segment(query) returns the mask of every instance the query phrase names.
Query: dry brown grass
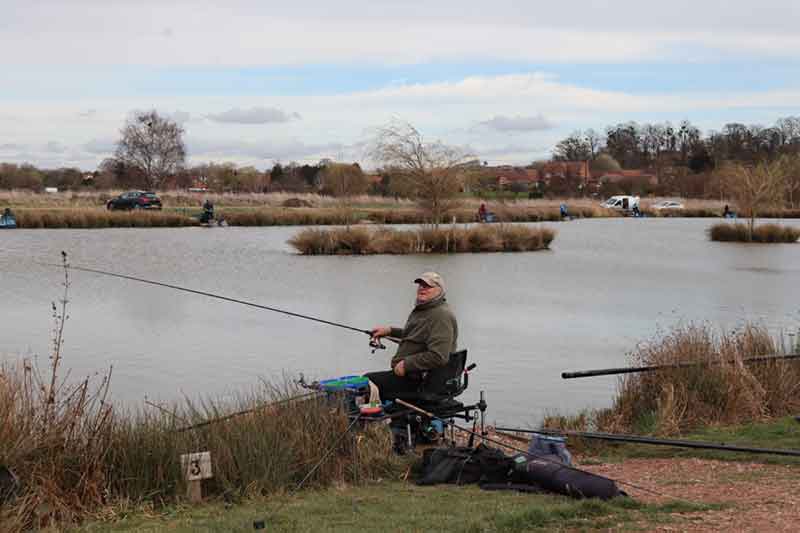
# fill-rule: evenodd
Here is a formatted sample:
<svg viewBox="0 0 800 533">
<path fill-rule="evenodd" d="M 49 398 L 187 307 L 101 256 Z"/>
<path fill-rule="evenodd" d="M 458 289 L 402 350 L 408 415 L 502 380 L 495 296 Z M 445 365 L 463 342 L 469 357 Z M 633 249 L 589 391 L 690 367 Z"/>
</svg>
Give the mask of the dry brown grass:
<svg viewBox="0 0 800 533">
<path fill-rule="evenodd" d="M 107 375 L 96 384 L 87 378 L 75 383 L 61 376 L 63 332 L 67 317 L 68 274 L 65 269 L 64 294 L 59 305 L 53 302 L 53 347 L 48 371 L 43 374 L 31 360 L 15 365 L 0 365 L 0 463 L 15 472 L 21 483 L 21 489 L 14 499 L 0 508 L 0 521 L 6 531 L 37 529 L 54 521 L 71 522 L 103 502 L 106 496 L 104 460 L 109 449 L 114 412 L 107 402 L 109 380 Z"/>
<path fill-rule="evenodd" d="M 783 347 L 778 345 L 763 327 L 747 325 L 736 331 L 715 334 L 709 326 L 690 325 L 678 327 L 665 336 L 641 345 L 631 357 L 631 366 L 651 366 L 696 363 L 690 366 L 629 374 L 622 378 L 612 408 L 579 415 L 579 417 L 549 417 L 546 424 L 552 427 L 567 427 L 571 429 L 593 429 L 612 432 L 650 433 L 660 435 L 677 434 L 689 429 L 707 425 L 740 423 L 795 413 L 800 407 L 800 364 L 796 361 L 776 360 L 765 363 L 743 363 L 746 358 L 783 353 Z"/>
<path fill-rule="evenodd" d="M 42 228 L 52 229 L 59 228 L 88 228 L 92 229 L 101 228 L 136 227 L 175 227 L 197 225 L 197 220 L 179 213 L 163 211 L 129 211 L 125 212 L 115 211 L 108 211 L 104 209 L 78 208 L 74 209 L 20 209 L 15 211 L 19 228 L 31 229 Z"/>
<path fill-rule="evenodd" d="M 218 215 L 234 226 L 339 225 L 360 222 L 382 224 L 430 224 L 429 215 L 408 199 L 363 195 L 348 199 L 346 209 L 340 199 L 316 194 L 272 193 L 189 193 L 178 191 L 159 192 L 165 207 L 163 212 L 133 213 L 107 212 L 104 207 L 107 201 L 121 191 L 42 194 L 13 191 L 0 191 L 0 205 L 9 205 L 17 212 L 20 228 L 84 228 L 184 226 L 196 224 L 201 204 L 206 197 L 214 203 Z M 445 221 L 461 223 L 477 222 L 478 205 L 485 203 L 489 212 L 495 213 L 498 222 L 527 222 L 560 221 L 559 204 L 567 203 L 571 218 L 604 218 L 621 216 L 620 212 L 601 208 L 595 199 L 483 200 L 475 197 L 459 199 L 459 206 L 448 212 Z M 655 217 L 721 217 L 724 203 L 712 200 L 687 200 L 683 210 L 653 210 L 649 206 L 658 199 L 642 200 L 643 212 Z M 799 218 L 800 210 L 773 209 L 759 215 L 768 218 Z"/>
<path fill-rule="evenodd" d="M 748 224 L 736 223 L 732 224 L 728 223 L 720 223 L 712 226 L 708 231 L 711 241 L 732 242 L 780 243 L 796 243 L 800 237 L 800 229 L 790 226 L 783 226 L 776 224 L 762 224 L 754 227 L 751 237 Z"/>
<path fill-rule="evenodd" d="M 387 224 L 422 224 L 430 222 L 427 215 L 423 210 L 408 207 L 396 208 L 354 207 L 346 209 L 339 206 L 329 207 L 240 207 L 216 208 L 217 218 L 223 218 L 230 226 L 255 226 L 344 225 L 357 222 Z M 99 228 L 122 227 L 176 227 L 198 225 L 199 209 L 151 211 L 108 211 L 103 208 L 24 208 L 15 210 L 19 228 Z M 517 222 L 558 221 L 560 217 L 558 209 L 501 207 L 496 214 L 500 222 Z M 451 220 L 461 223 L 476 222 L 478 212 L 461 208 L 451 213 Z M 611 211 L 603 214 L 599 208 L 595 211 L 589 210 L 575 216 L 619 216 Z"/>
<path fill-rule="evenodd" d="M 314 207 L 338 207 L 340 200 L 333 197 L 310 193 L 289 193 L 285 192 L 265 193 L 191 193 L 183 191 L 156 191 L 166 207 L 200 207 L 204 200 L 208 198 L 217 206 L 238 207 L 283 207 L 286 202 L 295 199 Z M 9 205 L 14 208 L 49 208 L 104 207 L 108 201 L 126 190 L 86 191 L 77 192 L 67 191 L 51 194 L 45 194 L 19 190 L 0 190 L 0 205 Z M 353 204 L 364 206 L 413 207 L 413 202 L 408 199 L 366 195 L 352 197 Z"/>
<path fill-rule="evenodd" d="M 287 242 L 303 255 L 363 254 L 463 253 L 488 252 L 515 252 L 548 249 L 555 236 L 555 231 L 549 228 L 496 224 L 467 227 L 443 226 L 437 228 L 425 227 L 418 230 L 399 231 L 383 228 L 372 230 L 362 227 L 332 229 L 328 230 L 309 228 L 302 230 Z"/>
<path fill-rule="evenodd" d="M 186 489 L 180 464 L 180 454 L 210 450 L 214 467 L 214 479 L 204 481 L 204 493 L 210 497 L 224 496 L 227 500 L 295 488 L 328 451 L 332 452 L 305 483 L 304 487 L 319 487 L 345 483 L 361 483 L 396 475 L 404 465 L 392 452 L 392 438 L 385 426 L 376 424 L 344 433 L 350 422 L 338 398 L 316 397 L 290 400 L 299 390 L 288 381 L 274 386 L 267 383 L 233 401 L 200 400 L 132 412 L 115 408 L 108 399 L 110 375 L 76 381 L 62 375 L 62 335 L 66 318 L 68 278 L 65 271 L 65 291 L 59 307 L 54 304 L 54 347 L 48 370 L 41 373 L 35 360 L 0 366 L 0 464 L 15 473 L 20 483 L 9 501 L 0 502 L 0 531 L 11 533 L 48 527 L 58 529 L 77 522 L 100 509 L 144 503 L 155 505 L 179 501 Z M 226 420 L 179 432 L 178 428 L 221 418 Z"/>
<path fill-rule="evenodd" d="M 0 463 L 7 465 L 19 477 L 21 484 L 20 494 L 0 510 L 0 520 L 4 525 L 3 532 L 42 527 L 54 521 L 72 522 L 104 502 L 106 497 L 105 470 L 104 460 L 109 449 L 113 410 L 104 402 L 109 381 L 105 379 L 93 386 L 88 379 L 72 386 L 60 381 L 51 394 L 49 380 L 43 378 L 31 361 L 26 361 L 14 366 L 5 365 L 0 370 Z"/>
</svg>

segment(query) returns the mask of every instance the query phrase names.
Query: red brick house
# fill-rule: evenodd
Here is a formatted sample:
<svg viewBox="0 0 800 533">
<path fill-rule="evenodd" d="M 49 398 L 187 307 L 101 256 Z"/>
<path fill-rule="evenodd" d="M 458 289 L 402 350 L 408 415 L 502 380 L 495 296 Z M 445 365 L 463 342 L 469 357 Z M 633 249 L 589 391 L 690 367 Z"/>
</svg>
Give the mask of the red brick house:
<svg viewBox="0 0 800 533">
<path fill-rule="evenodd" d="M 503 189 L 511 187 L 514 183 L 520 183 L 529 187 L 534 186 L 539 182 L 540 176 L 539 171 L 535 169 L 510 167 L 497 174 L 497 184 L 498 188 Z"/>
<path fill-rule="evenodd" d="M 541 179 L 547 183 L 553 178 L 578 178 L 585 182 L 591 177 L 588 161 L 552 161 L 544 164 L 540 171 Z"/>
<path fill-rule="evenodd" d="M 615 172 L 605 172 L 595 178 L 599 183 L 607 182 L 610 183 L 618 183 L 622 181 L 632 181 L 630 182 L 651 185 L 656 185 L 658 182 L 657 177 L 653 174 L 648 173 L 642 170 L 636 169 L 638 170 L 623 170 Z"/>
</svg>

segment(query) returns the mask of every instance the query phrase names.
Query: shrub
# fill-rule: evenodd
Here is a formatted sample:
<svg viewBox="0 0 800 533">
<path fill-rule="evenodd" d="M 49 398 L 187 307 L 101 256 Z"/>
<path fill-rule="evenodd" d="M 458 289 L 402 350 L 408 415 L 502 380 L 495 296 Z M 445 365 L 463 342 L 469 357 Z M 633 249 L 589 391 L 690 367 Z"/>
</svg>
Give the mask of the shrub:
<svg viewBox="0 0 800 533">
<path fill-rule="evenodd" d="M 665 336 L 643 344 L 631 355 L 631 366 L 656 366 L 685 364 L 681 367 L 672 367 L 646 372 L 627 374 L 622 378 L 617 395 L 610 409 L 581 414 L 580 419 L 550 417 L 548 421 L 552 426 L 618 432 L 673 434 L 699 426 L 722 423 L 733 424 L 794 413 L 800 406 L 800 366 L 795 362 L 777 359 L 766 362 L 744 363 L 743 359 L 784 353 L 763 327 L 746 325 L 735 331 L 716 334 L 707 326 L 690 325 L 677 327 Z"/>
<path fill-rule="evenodd" d="M 800 237 L 800 229 L 789 226 L 783 226 L 775 224 L 764 224 L 754 227 L 751 238 L 749 226 L 746 224 L 736 223 L 732 224 L 724 223 L 719 223 L 713 225 L 708 231 L 711 241 L 732 242 L 782 243 L 792 243 L 797 242 Z"/>
</svg>

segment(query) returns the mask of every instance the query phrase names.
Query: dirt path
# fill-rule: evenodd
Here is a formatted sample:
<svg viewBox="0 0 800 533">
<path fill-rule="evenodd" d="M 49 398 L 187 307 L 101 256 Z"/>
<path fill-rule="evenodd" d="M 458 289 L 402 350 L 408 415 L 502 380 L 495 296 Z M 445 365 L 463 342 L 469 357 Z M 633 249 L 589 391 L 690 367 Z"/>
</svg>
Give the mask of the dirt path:
<svg viewBox="0 0 800 533">
<path fill-rule="evenodd" d="M 621 481 L 627 481 L 637 486 L 663 494 L 658 496 L 628 485 L 623 486 L 624 490 L 638 500 L 651 503 L 668 503 L 673 496 L 698 503 L 726 503 L 725 509 L 687 514 L 676 514 L 672 523 L 654 527 L 648 531 L 724 532 L 800 532 L 800 494 L 797 489 L 800 478 L 800 468 L 795 466 L 769 465 L 758 463 L 727 462 L 690 458 L 686 459 L 628 459 L 618 463 L 579 465 L 587 470 Z"/>
</svg>

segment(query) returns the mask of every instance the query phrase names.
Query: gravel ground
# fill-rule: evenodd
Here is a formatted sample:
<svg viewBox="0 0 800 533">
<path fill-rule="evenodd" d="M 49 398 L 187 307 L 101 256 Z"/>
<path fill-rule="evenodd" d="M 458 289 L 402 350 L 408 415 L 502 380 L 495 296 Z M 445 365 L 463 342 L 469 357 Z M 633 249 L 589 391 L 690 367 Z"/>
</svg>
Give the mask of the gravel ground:
<svg viewBox="0 0 800 533">
<path fill-rule="evenodd" d="M 599 464 L 596 457 L 575 456 L 576 467 L 616 480 L 622 489 L 637 500 L 649 503 L 668 503 L 677 499 L 696 503 L 725 505 L 723 509 L 691 513 L 673 514 L 671 522 L 663 525 L 643 524 L 626 524 L 624 530 L 635 529 L 640 531 L 765 533 L 770 532 L 800 532 L 800 466 L 776 465 L 691 458 L 637 458 Z M 495 433 L 490 428 L 490 436 L 520 449 L 527 449 L 526 444 Z"/>
<path fill-rule="evenodd" d="M 800 478 L 800 468 L 794 466 L 772 465 L 757 463 L 726 462 L 701 459 L 629 459 L 619 463 L 578 465 L 586 470 L 662 494 L 658 496 L 629 485 L 622 485 L 625 491 L 638 500 L 651 503 L 665 503 L 677 498 L 697 503 L 726 503 L 725 509 L 686 514 L 676 514 L 672 523 L 648 529 L 644 526 L 647 531 L 726 532 L 800 532 L 800 496 L 797 489 Z"/>
</svg>

